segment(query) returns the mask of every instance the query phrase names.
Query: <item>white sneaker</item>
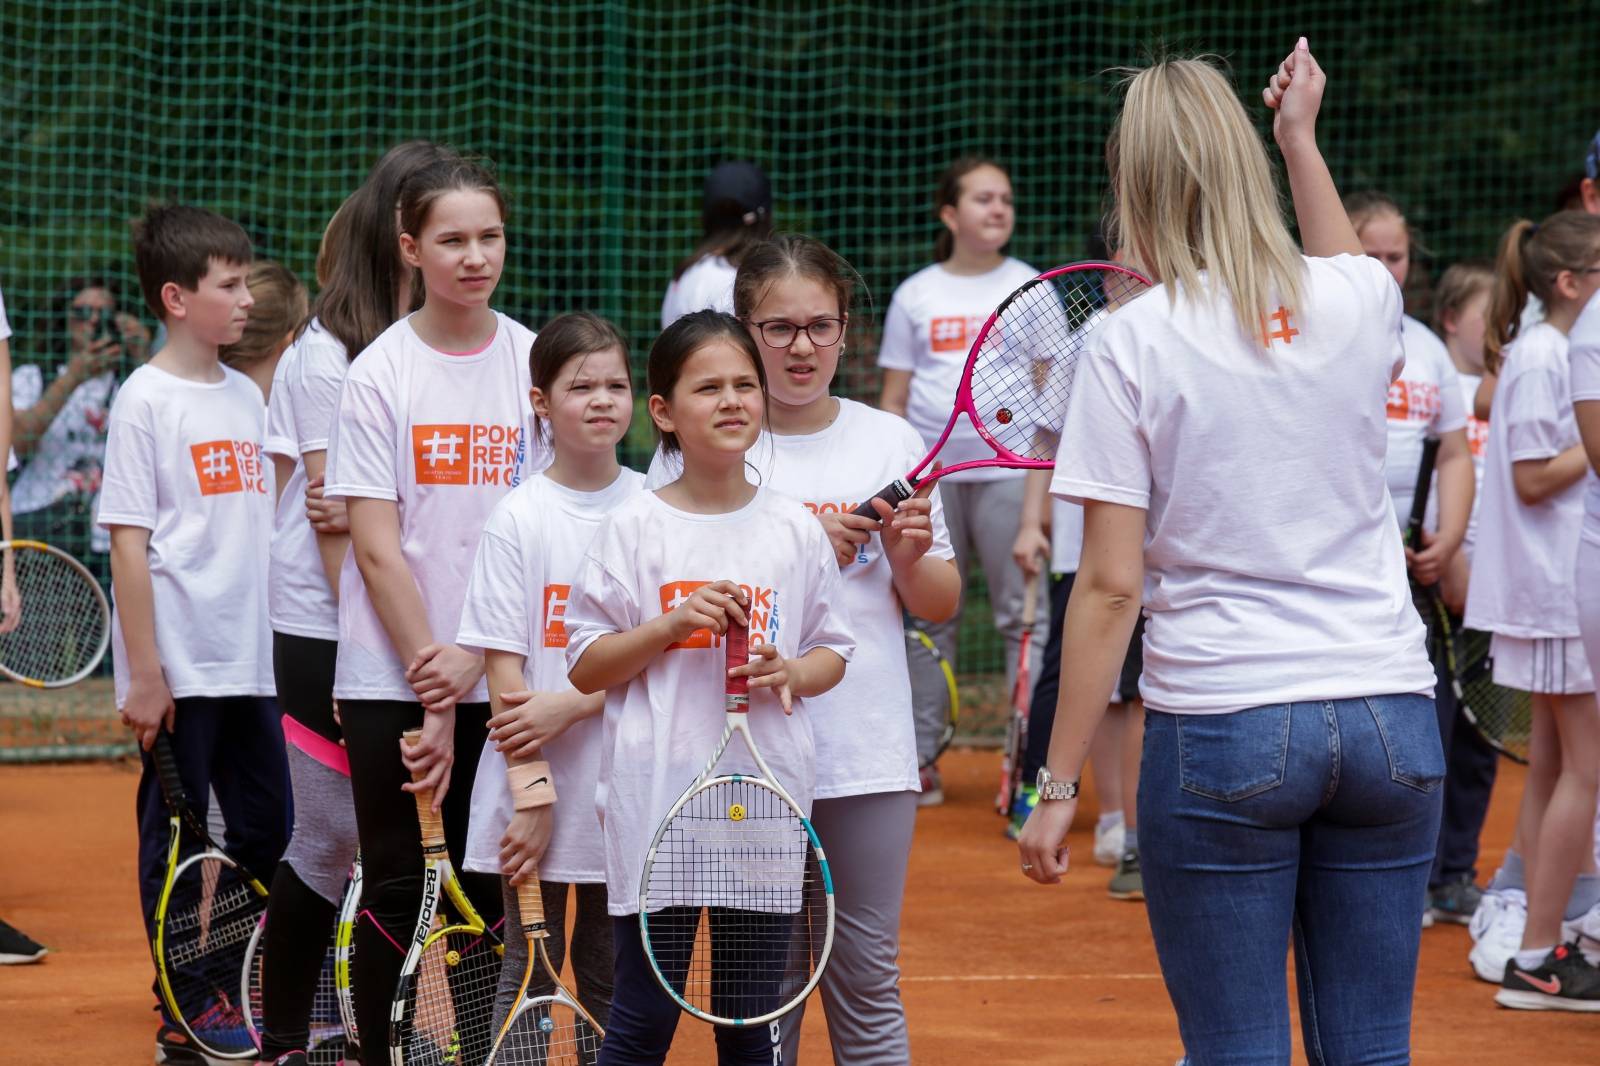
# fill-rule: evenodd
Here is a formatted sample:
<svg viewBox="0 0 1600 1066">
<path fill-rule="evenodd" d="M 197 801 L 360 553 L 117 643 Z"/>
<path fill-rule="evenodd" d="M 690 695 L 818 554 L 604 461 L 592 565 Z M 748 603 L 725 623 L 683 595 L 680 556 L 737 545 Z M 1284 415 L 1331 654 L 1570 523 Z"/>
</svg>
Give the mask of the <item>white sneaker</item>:
<svg viewBox="0 0 1600 1066">
<path fill-rule="evenodd" d="M 1507 963 L 1519 949 L 1526 920 L 1526 896 L 1524 891 L 1517 889 L 1485 891 L 1469 923 L 1469 932 L 1475 943 L 1469 954 L 1469 961 L 1477 978 L 1499 986 L 1503 980 Z"/>
<path fill-rule="evenodd" d="M 1096 864 L 1105 867 L 1116 867 L 1125 849 L 1126 828 L 1124 822 L 1119 820 L 1108 827 L 1097 822 L 1094 833 L 1093 858 Z"/>
<path fill-rule="evenodd" d="M 1576 943 L 1584 957 L 1591 965 L 1600 965 L 1600 904 L 1576 919 L 1562 921 L 1562 938 L 1563 943 Z"/>
</svg>

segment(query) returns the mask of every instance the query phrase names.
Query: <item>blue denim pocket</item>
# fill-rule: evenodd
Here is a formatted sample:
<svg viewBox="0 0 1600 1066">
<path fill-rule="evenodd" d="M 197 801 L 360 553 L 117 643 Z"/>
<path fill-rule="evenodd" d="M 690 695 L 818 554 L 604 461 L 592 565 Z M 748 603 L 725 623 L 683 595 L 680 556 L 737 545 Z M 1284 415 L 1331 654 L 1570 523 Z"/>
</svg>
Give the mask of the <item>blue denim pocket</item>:
<svg viewBox="0 0 1600 1066">
<path fill-rule="evenodd" d="M 1386 750 L 1392 780 L 1422 792 L 1433 792 L 1445 775 L 1445 762 L 1433 700 L 1429 697 L 1413 694 L 1366 697 L 1365 702 Z"/>
<path fill-rule="evenodd" d="M 1264 706 L 1226 714 L 1177 716 L 1180 783 L 1184 791 L 1224 802 L 1238 801 L 1270 790 L 1284 783 L 1292 708 L 1286 704 Z"/>
</svg>

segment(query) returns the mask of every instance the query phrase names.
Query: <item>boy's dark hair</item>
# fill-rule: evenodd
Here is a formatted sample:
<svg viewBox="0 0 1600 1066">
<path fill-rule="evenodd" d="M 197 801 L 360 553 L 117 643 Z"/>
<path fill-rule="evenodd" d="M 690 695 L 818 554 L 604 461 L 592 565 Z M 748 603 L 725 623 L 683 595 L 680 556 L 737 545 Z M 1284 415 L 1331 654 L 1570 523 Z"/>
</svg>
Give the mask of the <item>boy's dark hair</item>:
<svg viewBox="0 0 1600 1066">
<path fill-rule="evenodd" d="M 160 292 L 168 281 L 192 291 L 206 274 L 213 259 L 247 266 L 254 260 L 254 252 L 249 238 L 238 224 L 206 209 L 180 204 L 161 204 L 149 208 L 135 228 L 134 247 L 137 274 L 146 304 L 159 320 L 166 318 Z"/>
</svg>

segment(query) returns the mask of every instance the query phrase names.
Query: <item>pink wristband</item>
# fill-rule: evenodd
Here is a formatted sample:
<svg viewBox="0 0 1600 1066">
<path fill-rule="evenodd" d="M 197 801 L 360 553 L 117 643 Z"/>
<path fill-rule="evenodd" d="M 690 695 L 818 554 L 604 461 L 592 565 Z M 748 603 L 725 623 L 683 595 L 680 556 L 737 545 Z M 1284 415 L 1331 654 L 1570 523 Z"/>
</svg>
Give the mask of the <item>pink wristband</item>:
<svg viewBox="0 0 1600 1066">
<path fill-rule="evenodd" d="M 520 811 L 553 804 L 557 798 L 548 762 L 543 761 L 508 766 L 507 772 L 508 785 L 512 795 L 514 809 Z"/>
</svg>

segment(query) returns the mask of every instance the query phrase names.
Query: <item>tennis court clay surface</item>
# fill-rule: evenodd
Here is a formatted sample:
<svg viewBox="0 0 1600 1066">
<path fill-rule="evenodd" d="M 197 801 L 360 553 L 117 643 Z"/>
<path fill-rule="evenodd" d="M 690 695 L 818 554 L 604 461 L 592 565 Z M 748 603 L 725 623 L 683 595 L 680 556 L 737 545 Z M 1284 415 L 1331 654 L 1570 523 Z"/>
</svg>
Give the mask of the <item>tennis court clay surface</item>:
<svg viewBox="0 0 1600 1066">
<path fill-rule="evenodd" d="M 1091 866 L 1075 869 L 1063 885 L 1043 889 L 1021 878 L 1015 850 L 990 807 L 999 762 L 995 752 L 956 751 L 943 759 L 947 804 L 920 813 L 904 920 L 903 983 L 917 1066 L 1056 1066 L 1170 1066 L 1182 1052 L 1140 905 L 1106 898 L 1107 871 Z M 134 763 L 0 767 L 0 915 L 53 948 L 42 965 L 0 968 L 0 1062 L 33 1064 L 145 1065 L 151 1061 L 155 1028 L 147 947 L 140 934 L 134 874 Z M 1493 988 L 1474 979 L 1465 960 L 1469 944 L 1464 926 L 1438 926 L 1425 932 L 1415 1018 L 1415 1062 L 1424 1066 L 1501 1066 L 1518 1060 L 1545 1066 L 1600 1065 L 1600 1016 L 1507 1011 L 1493 1006 Z M 1503 762 L 1484 842 L 1483 868 L 1492 869 L 1509 840 L 1523 772 Z M 714 1062 L 707 1028 L 685 1017 L 670 1064 Z M 830 1062 L 821 1009 L 814 1000 L 806 1020 L 805 1063 Z M 1074 852 L 1089 855 L 1088 833 L 1073 834 Z M 1093 825 L 1092 799 L 1079 808 L 1080 825 Z"/>
</svg>

